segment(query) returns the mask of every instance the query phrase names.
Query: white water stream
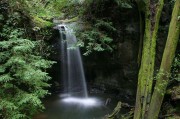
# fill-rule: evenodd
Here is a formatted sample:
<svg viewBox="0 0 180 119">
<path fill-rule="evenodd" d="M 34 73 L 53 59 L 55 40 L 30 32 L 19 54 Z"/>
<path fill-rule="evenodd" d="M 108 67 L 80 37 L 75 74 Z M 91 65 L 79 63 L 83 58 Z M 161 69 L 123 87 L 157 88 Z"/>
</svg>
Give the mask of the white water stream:
<svg viewBox="0 0 180 119">
<path fill-rule="evenodd" d="M 84 72 L 81 55 L 79 47 L 78 47 L 75 45 L 77 41 L 76 37 L 73 32 L 72 29 L 69 28 L 65 25 L 62 24 L 57 26 L 60 32 L 61 48 L 61 64 L 62 78 L 64 82 L 64 90 L 66 94 L 66 96 L 62 101 L 66 103 L 74 103 L 81 104 L 86 106 L 90 106 L 97 105 L 97 100 L 93 98 L 88 98 L 87 88 L 86 83 Z"/>
</svg>

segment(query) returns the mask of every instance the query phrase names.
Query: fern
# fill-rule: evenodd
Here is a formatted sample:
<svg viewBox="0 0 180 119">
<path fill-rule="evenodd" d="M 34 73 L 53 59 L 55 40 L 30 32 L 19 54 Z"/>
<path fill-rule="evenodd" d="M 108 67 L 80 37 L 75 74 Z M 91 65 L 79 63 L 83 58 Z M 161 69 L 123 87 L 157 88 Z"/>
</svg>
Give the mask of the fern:
<svg viewBox="0 0 180 119">
<path fill-rule="evenodd" d="M 44 71 L 50 67 L 54 62 L 47 60 L 42 58 L 37 51 L 37 46 L 39 46 L 39 41 L 34 41 L 24 37 L 24 29 L 16 27 L 16 23 L 19 24 L 20 17 L 15 13 L 14 15 L 9 15 L 7 21 L 3 26 L 0 32 L 0 36 L 3 40 L 0 41 L 0 84 L 1 88 L 0 93 L 0 118 L 7 119 L 31 119 L 33 115 L 39 111 L 45 108 L 44 107 L 40 99 L 46 95 L 50 93 L 44 88 L 51 86 L 47 82 L 52 78 L 48 76 L 48 73 Z"/>
<path fill-rule="evenodd" d="M 100 28 L 98 29 L 105 28 L 105 30 L 113 32 L 117 30 L 111 25 L 113 25 L 112 22 L 107 22 L 102 20 L 98 20 L 96 21 L 97 23 L 96 22 L 95 27 Z"/>
<path fill-rule="evenodd" d="M 130 0 L 115 0 L 115 1 L 120 7 L 125 8 L 132 8 L 132 6 Z"/>
<path fill-rule="evenodd" d="M 0 82 L 5 82 L 5 83 L 10 81 L 14 79 L 9 75 L 11 74 L 4 74 L 0 76 Z"/>
<path fill-rule="evenodd" d="M 79 38 L 79 39 L 76 45 L 81 47 L 85 47 L 86 49 L 85 53 L 82 55 L 89 55 L 94 51 L 101 52 L 105 51 L 109 51 L 112 52 L 113 50 L 112 45 L 113 39 L 109 36 L 108 35 L 114 32 L 116 32 L 116 29 L 114 28 L 112 23 L 111 22 L 107 22 L 102 20 L 97 20 L 95 25 L 96 26 L 88 30 L 86 30 L 80 33 Z"/>
</svg>

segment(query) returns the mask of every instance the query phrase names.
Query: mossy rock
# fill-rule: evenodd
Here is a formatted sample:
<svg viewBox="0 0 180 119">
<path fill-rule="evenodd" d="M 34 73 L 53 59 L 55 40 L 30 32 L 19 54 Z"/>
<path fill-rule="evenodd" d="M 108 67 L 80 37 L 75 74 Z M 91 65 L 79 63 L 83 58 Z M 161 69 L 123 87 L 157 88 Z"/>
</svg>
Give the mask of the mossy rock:
<svg viewBox="0 0 180 119">
<path fill-rule="evenodd" d="M 32 19 L 33 22 L 36 27 L 44 28 L 48 27 L 52 27 L 53 25 L 53 23 L 45 20 L 36 16 L 33 16 Z"/>
<path fill-rule="evenodd" d="M 70 19 L 59 20 L 57 19 L 54 20 L 56 24 L 57 23 L 68 23 L 75 22 L 79 20 L 79 19 L 78 15 L 77 17 L 74 17 Z"/>
</svg>

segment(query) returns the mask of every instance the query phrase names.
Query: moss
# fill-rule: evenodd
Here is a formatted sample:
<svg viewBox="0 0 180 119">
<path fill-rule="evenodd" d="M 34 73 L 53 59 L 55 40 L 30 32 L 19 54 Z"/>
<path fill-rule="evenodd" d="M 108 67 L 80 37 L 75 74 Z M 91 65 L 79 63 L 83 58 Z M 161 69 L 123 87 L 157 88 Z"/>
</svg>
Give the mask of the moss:
<svg viewBox="0 0 180 119">
<path fill-rule="evenodd" d="M 79 18 L 78 16 L 76 17 L 71 18 L 73 19 L 67 19 L 61 21 L 64 23 L 76 22 Z"/>
<path fill-rule="evenodd" d="M 135 110 L 134 119 L 138 119 L 142 118 L 142 119 L 146 118 L 147 114 L 146 114 L 149 107 L 149 105 L 151 97 L 153 80 L 154 68 L 155 60 L 156 44 L 157 34 L 159 26 L 159 22 L 163 6 L 164 3 L 163 0 L 159 0 L 160 6 L 158 6 L 156 13 L 154 17 L 155 22 L 155 26 L 152 26 L 152 17 L 154 16 L 151 16 L 152 12 L 150 8 L 148 7 L 152 4 L 150 4 L 150 0 L 146 0 L 145 7 L 146 8 L 144 12 L 145 12 L 145 32 L 144 36 L 143 47 L 141 63 L 138 79 L 138 87 L 136 101 L 136 105 Z M 141 9 L 140 7 L 139 9 Z"/>
<path fill-rule="evenodd" d="M 48 27 L 52 27 L 53 25 L 53 23 L 48 21 L 44 20 L 43 19 L 36 16 L 32 16 L 32 20 L 35 26 L 42 28 Z"/>
<path fill-rule="evenodd" d="M 179 12 L 180 6 L 180 2 L 179 0 L 175 2 L 175 4 L 172 15 L 171 21 L 170 23 L 168 36 L 166 44 L 164 51 L 162 60 L 159 72 L 156 79 L 158 79 L 157 80 L 153 94 L 150 105 L 148 113 L 148 118 L 146 119 L 157 119 L 161 106 L 163 100 L 167 85 L 168 85 L 169 76 L 166 74 L 169 74 L 171 70 L 171 68 L 175 53 L 178 42 L 179 36 L 179 28 L 180 24 L 178 21 L 177 17 L 178 17 L 180 13 Z"/>
</svg>

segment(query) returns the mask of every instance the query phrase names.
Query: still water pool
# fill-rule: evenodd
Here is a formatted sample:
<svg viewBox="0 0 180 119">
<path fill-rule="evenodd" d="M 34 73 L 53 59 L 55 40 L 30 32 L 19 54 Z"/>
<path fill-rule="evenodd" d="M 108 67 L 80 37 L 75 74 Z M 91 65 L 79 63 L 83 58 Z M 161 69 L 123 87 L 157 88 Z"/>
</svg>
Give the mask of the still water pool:
<svg viewBox="0 0 180 119">
<path fill-rule="evenodd" d="M 46 109 L 44 113 L 38 115 L 33 119 L 103 119 L 104 116 L 111 113 L 113 109 L 116 105 L 117 103 L 117 101 L 114 97 L 114 99 L 107 95 L 103 94 L 98 94 L 98 97 L 97 94 L 93 96 L 90 96 L 90 98 L 80 98 L 63 96 L 59 94 L 56 95 L 52 96 L 45 100 L 45 103 Z M 109 102 L 106 101 L 108 100 Z"/>
</svg>

